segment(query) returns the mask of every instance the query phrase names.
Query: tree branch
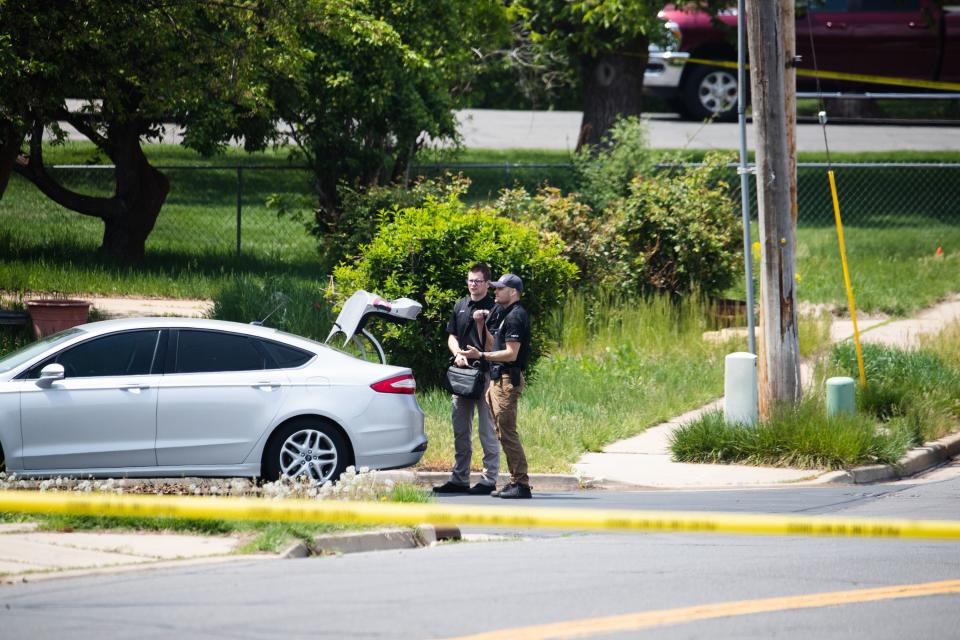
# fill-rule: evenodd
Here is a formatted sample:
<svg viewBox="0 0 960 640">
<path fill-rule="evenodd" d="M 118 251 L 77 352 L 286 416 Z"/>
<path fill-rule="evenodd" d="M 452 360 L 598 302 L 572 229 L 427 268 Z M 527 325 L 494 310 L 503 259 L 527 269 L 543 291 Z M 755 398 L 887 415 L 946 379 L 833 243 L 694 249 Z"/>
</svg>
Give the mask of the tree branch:
<svg viewBox="0 0 960 640">
<path fill-rule="evenodd" d="M 30 142 L 31 154 L 18 160 L 13 167 L 16 172 L 31 182 L 47 197 L 64 207 L 83 215 L 104 219 L 120 214 L 121 208 L 117 197 L 106 198 L 90 196 L 71 191 L 53 179 L 47 172 L 43 163 L 42 146 L 43 123 L 41 118 L 35 118 Z"/>
<path fill-rule="evenodd" d="M 67 122 L 102 150 L 109 153 L 109 141 L 97 131 L 95 127 L 91 125 L 90 120 L 93 114 L 79 113 L 70 113 L 65 109 L 58 113 L 58 118 Z"/>
</svg>

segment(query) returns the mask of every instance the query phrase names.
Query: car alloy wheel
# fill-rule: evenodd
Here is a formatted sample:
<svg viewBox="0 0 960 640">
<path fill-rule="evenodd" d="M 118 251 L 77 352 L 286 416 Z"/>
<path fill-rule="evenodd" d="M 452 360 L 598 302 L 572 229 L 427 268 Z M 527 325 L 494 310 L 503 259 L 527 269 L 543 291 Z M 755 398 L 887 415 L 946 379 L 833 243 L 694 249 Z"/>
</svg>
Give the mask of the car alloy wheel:
<svg viewBox="0 0 960 640">
<path fill-rule="evenodd" d="M 352 461 L 349 445 L 340 431 L 334 426 L 324 421 L 316 419 L 298 419 L 280 427 L 271 438 L 264 457 L 263 475 L 265 480 L 274 481 L 282 476 L 291 477 L 306 477 L 319 484 L 329 481 L 336 481 Z"/>
<path fill-rule="evenodd" d="M 317 482 L 322 483 L 331 479 L 338 465 L 338 454 L 337 447 L 326 434 L 316 429 L 307 428 L 295 432 L 286 438 L 280 448 L 279 461 L 280 470 L 283 475 L 290 477 L 307 476 Z"/>
</svg>

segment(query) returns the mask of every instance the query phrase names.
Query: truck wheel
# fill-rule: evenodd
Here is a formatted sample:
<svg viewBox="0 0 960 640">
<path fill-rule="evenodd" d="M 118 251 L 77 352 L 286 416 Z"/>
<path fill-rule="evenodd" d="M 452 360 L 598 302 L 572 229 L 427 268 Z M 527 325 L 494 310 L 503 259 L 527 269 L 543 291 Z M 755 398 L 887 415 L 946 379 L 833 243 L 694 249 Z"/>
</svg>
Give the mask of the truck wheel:
<svg viewBox="0 0 960 640">
<path fill-rule="evenodd" d="M 686 115 L 692 119 L 700 120 L 711 118 L 721 121 L 731 121 L 736 119 L 737 115 L 738 83 L 736 70 L 698 65 L 690 71 L 684 85 L 684 105 Z"/>
</svg>

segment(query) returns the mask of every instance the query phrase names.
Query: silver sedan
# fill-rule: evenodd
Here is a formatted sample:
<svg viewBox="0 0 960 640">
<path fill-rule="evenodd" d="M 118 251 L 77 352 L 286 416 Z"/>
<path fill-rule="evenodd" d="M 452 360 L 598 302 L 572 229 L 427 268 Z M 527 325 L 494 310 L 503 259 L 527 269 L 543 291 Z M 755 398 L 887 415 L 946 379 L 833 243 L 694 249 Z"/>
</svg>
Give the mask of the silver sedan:
<svg viewBox="0 0 960 640">
<path fill-rule="evenodd" d="M 28 476 L 89 475 L 98 477 L 245 476 L 277 477 L 307 475 L 321 483 L 338 477 L 348 465 L 381 469 L 405 467 L 418 463 L 425 450 L 424 416 L 415 397 L 416 384 L 411 369 L 366 361 L 308 339 L 259 326 L 211 320 L 175 318 L 138 318 L 91 323 L 63 331 L 0 359 L 0 459 L 5 459 L 6 471 Z"/>
</svg>

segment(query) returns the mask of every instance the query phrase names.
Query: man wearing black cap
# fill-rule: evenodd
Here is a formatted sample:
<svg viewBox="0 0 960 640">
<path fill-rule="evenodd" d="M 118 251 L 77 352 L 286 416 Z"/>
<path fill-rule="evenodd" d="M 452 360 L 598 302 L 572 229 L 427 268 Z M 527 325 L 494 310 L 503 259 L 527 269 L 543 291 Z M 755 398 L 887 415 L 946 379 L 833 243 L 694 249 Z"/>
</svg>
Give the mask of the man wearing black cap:
<svg viewBox="0 0 960 640">
<path fill-rule="evenodd" d="M 488 351 L 481 351 L 472 346 L 459 352 L 468 358 L 478 358 L 489 363 L 491 381 L 487 393 L 487 401 L 492 412 L 498 437 L 506 457 L 511 476 L 511 482 L 499 491 L 493 491 L 492 496 L 507 499 L 527 499 L 531 497 L 526 458 L 517 429 L 517 407 L 519 398 L 524 386 L 524 371 L 529 360 L 530 344 L 530 326 L 528 313 L 519 302 L 523 287 L 521 278 L 513 274 L 504 274 L 498 281 L 489 283 L 494 288 L 496 305 L 488 312 L 479 309 L 473 313 L 479 330 L 486 338 L 485 345 Z"/>
</svg>

